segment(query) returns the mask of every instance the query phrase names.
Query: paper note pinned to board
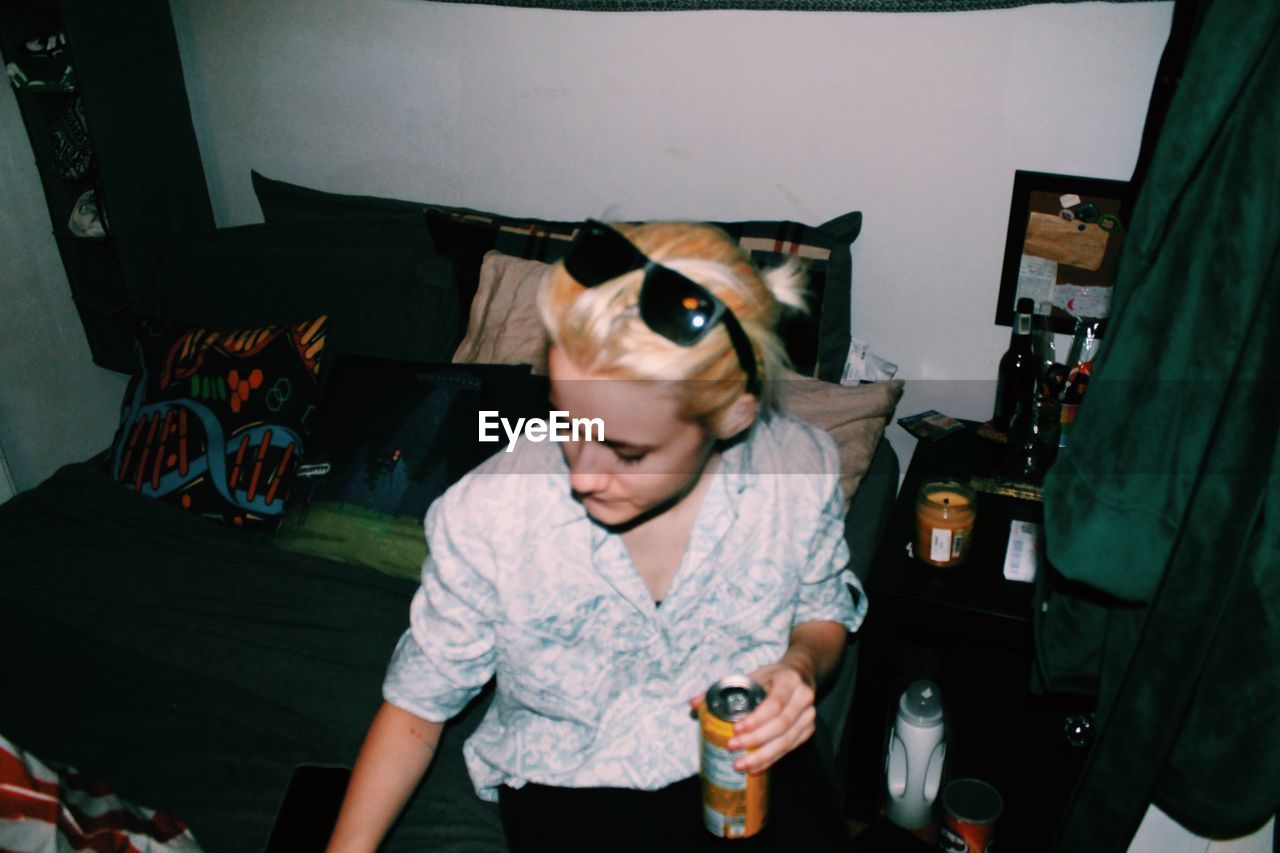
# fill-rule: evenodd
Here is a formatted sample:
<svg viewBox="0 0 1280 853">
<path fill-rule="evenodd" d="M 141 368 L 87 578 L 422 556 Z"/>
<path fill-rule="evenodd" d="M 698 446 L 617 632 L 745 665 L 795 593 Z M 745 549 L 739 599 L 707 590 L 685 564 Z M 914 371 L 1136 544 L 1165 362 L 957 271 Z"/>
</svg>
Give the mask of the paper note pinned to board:
<svg viewBox="0 0 1280 853">
<path fill-rule="evenodd" d="M 1012 581 L 1031 582 L 1035 579 L 1041 544 L 1041 525 L 1034 522 L 1012 520 L 1003 570 L 1004 577 Z"/>
<path fill-rule="evenodd" d="M 1029 254 L 1088 270 L 1098 270 L 1102 265 L 1110 234 L 1095 223 L 1069 222 L 1054 214 L 1032 212 L 1029 216 L 1023 250 L 1024 254 Z"/>
<path fill-rule="evenodd" d="M 1025 254 L 1021 257 L 1015 295 L 1015 300 L 1024 297 L 1031 298 L 1038 306 L 1041 302 L 1051 300 L 1059 265 L 1053 261 Z"/>
</svg>

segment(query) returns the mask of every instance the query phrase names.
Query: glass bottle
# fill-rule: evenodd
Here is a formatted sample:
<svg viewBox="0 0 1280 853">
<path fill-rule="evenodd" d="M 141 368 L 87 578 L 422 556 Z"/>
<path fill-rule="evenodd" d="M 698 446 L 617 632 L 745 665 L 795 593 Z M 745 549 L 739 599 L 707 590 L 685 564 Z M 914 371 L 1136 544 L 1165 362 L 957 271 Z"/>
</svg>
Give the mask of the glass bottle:
<svg viewBox="0 0 1280 853">
<path fill-rule="evenodd" d="M 1033 339 L 1033 350 L 1039 362 L 1039 367 L 1042 372 L 1056 362 L 1056 355 L 1055 334 L 1052 327 L 1052 305 L 1048 300 L 1038 303 L 1036 312 L 1032 319 Z"/>
<path fill-rule="evenodd" d="M 1009 347 L 999 362 L 994 412 L 992 422 L 996 429 L 1006 433 L 1010 428 L 1020 403 L 1029 402 L 1034 398 L 1040 373 L 1038 361 L 1033 351 L 1032 329 L 1033 299 L 1024 297 L 1017 300 L 1015 318 Z"/>
<path fill-rule="evenodd" d="M 1099 345 L 1100 321 L 1084 318 L 1077 318 L 1073 342 L 1067 364 L 1069 370 L 1062 399 L 1060 419 L 1059 446 L 1064 448 L 1068 441 L 1068 436 L 1072 432 L 1092 369 L 1093 361 Z"/>
<path fill-rule="evenodd" d="M 1039 425 L 1038 431 L 1039 451 L 1039 466 L 1042 472 L 1048 470 L 1056 459 L 1060 445 L 1062 401 L 1067 375 L 1066 365 L 1055 363 L 1048 366 L 1041 381 L 1037 420 Z"/>
</svg>

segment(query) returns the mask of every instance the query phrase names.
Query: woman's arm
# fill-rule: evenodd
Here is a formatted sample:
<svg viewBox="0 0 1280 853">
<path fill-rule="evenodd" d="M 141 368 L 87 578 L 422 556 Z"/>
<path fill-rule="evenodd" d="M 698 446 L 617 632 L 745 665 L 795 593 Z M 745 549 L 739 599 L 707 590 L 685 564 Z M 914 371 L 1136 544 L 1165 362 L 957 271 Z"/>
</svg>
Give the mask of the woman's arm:
<svg viewBox="0 0 1280 853">
<path fill-rule="evenodd" d="M 327 849 L 333 853 L 375 850 L 426 771 L 435 753 L 443 723 L 424 720 L 385 701 L 375 716 L 358 755 L 336 824 Z"/>
<path fill-rule="evenodd" d="M 788 650 L 779 662 L 761 668 L 750 674 L 751 678 L 765 688 L 767 695 L 762 704 L 735 725 L 735 736 L 730 742 L 730 748 L 755 750 L 737 763 L 737 769 L 752 773 L 762 772 L 812 736 L 816 723 L 815 699 L 817 688 L 838 665 L 846 643 L 847 631 L 842 623 L 828 621 L 813 621 L 799 624 L 792 629 Z"/>
</svg>

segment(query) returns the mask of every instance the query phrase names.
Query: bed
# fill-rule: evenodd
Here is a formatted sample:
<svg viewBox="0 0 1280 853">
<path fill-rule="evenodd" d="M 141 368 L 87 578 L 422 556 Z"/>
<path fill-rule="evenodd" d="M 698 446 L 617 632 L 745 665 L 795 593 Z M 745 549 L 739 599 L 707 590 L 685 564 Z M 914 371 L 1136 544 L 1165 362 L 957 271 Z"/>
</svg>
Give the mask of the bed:
<svg viewBox="0 0 1280 853">
<path fill-rule="evenodd" d="M 157 450 L 140 464 L 141 423 L 158 422 L 142 378 L 131 384 L 116 441 L 99 456 L 64 467 L 46 481 L 0 506 L 0 733 L 32 754 L 90 772 L 130 800 L 180 816 L 205 850 L 262 850 L 294 767 L 304 764 L 350 764 L 380 699 L 380 685 L 392 648 L 407 624 L 424 503 L 494 449 L 463 427 L 480 407 L 536 412 L 546 388 L 525 348 L 492 331 L 520 329 L 520 307 L 505 304 L 501 294 L 559 256 L 575 226 L 395 200 L 328 194 L 254 175 L 265 223 L 187 236 L 172 247 L 154 288 L 133 308 L 152 321 L 140 347 L 140 375 L 179 368 L 146 350 L 176 346 L 164 330 L 274 328 L 304 356 L 316 317 L 326 317 L 324 355 L 304 363 L 316 385 L 309 403 L 299 392 L 303 380 L 268 369 L 254 383 L 245 369 L 225 389 L 187 380 L 184 393 L 245 400 L 289 397 L 299 442 L 277 468 L 290 468 L 292 487 L 271 495 L 285 508 L 265 518 L 241 507 L 239 516 L 172 503 L 147 486 L 194 469 L 195 461 Z M 788 253 L 806 257 L 818 283 L 811 314 L 787 330 L 787 343 L 797 367 L 793 407 L 838 438 L 849 503 L 846 528 L 856 571 L 864 576 L 897 486 L 896 459 L 880 437 L 901 391 L 897 385 L 845 388 L 835 383 L 848 340 L 848 275 L 848 251 L 861 217 L 850 215 L 824 227 L 782 223 L 726 223 L 727 229 L 763 260 Z M 484 693 L 446 729 L 439 756 L 387 842 L 386 850 L 504 851 L 496 808 L 475 797 L 459 748 L 488 704 Z M 835 769 L 852 688 L 856 655 L 852 654 L 821 704 L 820 748 Z M 358 504 L 362 513 L 346 532 L 335 535 L 327 511 Z M 277 431 L 261 452 L 268 465 L 287 453 Z M 365 548 L 369 535 L 390 543 L 393 534 L 405 550 Z M 393 557 L 382 564 L 366 555 L 385 550 Z M 177 419 L 158 430 L 177 435 Z"/>
</svg>

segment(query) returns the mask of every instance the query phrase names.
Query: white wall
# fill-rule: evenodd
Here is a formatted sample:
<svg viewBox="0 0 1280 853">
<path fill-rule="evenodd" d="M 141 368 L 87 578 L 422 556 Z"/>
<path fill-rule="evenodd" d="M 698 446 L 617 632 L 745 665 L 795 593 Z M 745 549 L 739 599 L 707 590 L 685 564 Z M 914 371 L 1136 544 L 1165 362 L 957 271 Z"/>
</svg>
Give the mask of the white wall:
<svg viewBox="0 0 1280 853">
<path fill-rule="evenodd" d="M 1155 69 L 1169 29 L 1172 3 L 1083 3 L 952 14 L 776 13 L 772 12 L 588 13 L 443 4 L 418 0 L 224 0 L 171 0 L 196 124 L 218 221 L 230 225 L 259 220 L 248 171 L 336 191 L 384 195 L 553 218 L 618 217 L 792 218 L 815 223 L 855 208 L 865 212 L 864 230 L 854 249 L 853 329 L 910 381 L 899 414 L 934 407 L 964 417 L 989 417 L 996 365 L 1010 332 L 993 324 L 1013 173 L 1018 168 L 1127 179 L 1134 165 Z M 895 425 L 889 436 L 906 455 L 915 441 Z"/>
<path fill-rule="evenodd" d="M 714 12 L 608 14 L 444 4 L 419 0 L 171 0 L 195 122 L 218 222 L 226 226 L 259 220 L 248 170 L 327 189 L 385 195 L 549 217 L 792 218 L 816 223 L 854 208 L 865 212 L 864 230 L 854 249 L 853 327 L 910 382 L 899 413 L 931 408 L 978 419 L 988 415 L 995 367 L 1009 330 L 992 325 L 1013 171 L 1020 168 L 1126 179 L 1132 170 L 1156 63 L 1168 32 L 1172 3 L 1079 3 L 953 14 Z M 19 487 L 30 485 L 56 466 L 106 446 L 115 421 L 124 378 L 92 366 L 72 309 L 14 101 L 3 96 L 0 115 L 0 439 Z M 889 435 L 905 458 L 914 441 L 895 425 Z"/>
<path fill-rule="evenodd" d="M 7 459 L 13 486 L 20 490 L 34 485 L 63 464 L 87 458 L 109 446 L 118 417 L 127 377 L 95 366 L 69 294 L 69 285 L 51 233 L 51 224 L 30 146 L 15 98 L 5 85 L 0 93 L 0 463 Z M 4 472 L 0 470 L 0 499 L 4 498 Z"/>
</svg>

